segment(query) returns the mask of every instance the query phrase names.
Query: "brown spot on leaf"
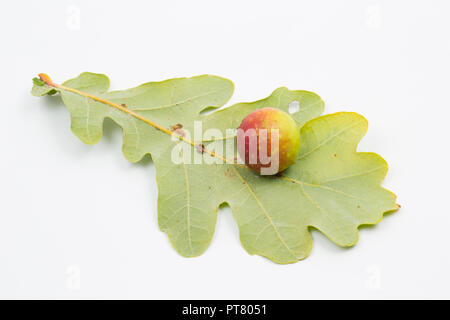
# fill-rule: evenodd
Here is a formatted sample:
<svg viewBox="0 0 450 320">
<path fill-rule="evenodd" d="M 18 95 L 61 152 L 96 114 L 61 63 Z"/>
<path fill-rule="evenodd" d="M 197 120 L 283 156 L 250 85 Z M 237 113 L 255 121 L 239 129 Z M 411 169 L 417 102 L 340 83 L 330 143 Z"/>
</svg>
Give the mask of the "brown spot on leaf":
<svg viewBox="0 0 450 320">
<path fill-rule="evenodd" d="M 172 125 L 168 128 L 173 132 L 177 130 L 182 128 L 183 126 L 182 124 L 178 123 L 174 125 Z"/>
<path fill-rule="evenodd" d="M 334 157 L 337 157 L 337 154 L 333 154 Z"/>
<path fill-rule="evenodd" d="M 125 108 L 127 108 L 127 105 L 124 103 L 122 103 L 121 106 Z"/>
<path fill-rule="evenodd" d="M 203 154 L 205 151 L 205 146 L 202 144 L 199 144 L 195 145 L 195 147 L 198 152 Z"/>
<path fill-rule="evenodd" d="M 231 173 L 230 169 L 226 169 L 225 172 L 225 176 L 229 177 L 233 177 L 234 176 L 232 172 Z"/>
</svg>

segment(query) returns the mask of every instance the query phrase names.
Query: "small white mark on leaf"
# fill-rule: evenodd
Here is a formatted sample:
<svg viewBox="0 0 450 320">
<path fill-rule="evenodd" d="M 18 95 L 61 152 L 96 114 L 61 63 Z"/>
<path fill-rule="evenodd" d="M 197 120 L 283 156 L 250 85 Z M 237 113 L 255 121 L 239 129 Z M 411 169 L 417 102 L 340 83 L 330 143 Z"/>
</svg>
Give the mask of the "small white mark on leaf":
<svg viewBox="0 0 450 320">
<path fill-rule="evenodd" d="M 300 109 L 300 105 L 299 101 L 293 101 L 289 104 L 288 108 L 288 112 L 291 114 L 293 114 L 299 111 Z"/>
</svg>

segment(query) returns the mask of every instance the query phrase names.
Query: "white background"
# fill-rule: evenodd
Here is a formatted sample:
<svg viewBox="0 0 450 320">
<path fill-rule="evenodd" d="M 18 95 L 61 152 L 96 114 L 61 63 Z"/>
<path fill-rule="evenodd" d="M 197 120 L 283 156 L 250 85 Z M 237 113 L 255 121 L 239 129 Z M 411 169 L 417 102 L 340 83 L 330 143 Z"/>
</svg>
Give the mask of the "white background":
<svg viewBox="0 0 450 320">
<path fill-rule="evenodd" d="M 450 1 L 384 1 L 374 0 L 334 1 L 213 1 L 42 1 L 11 1 L 3 3 L 1 13 L 1 76 L 0 223 L 0 298 L 224 298 L 241 299 L 356 298 L 450 298 L 450 264 L 449 153 Z M 279 86 L 315 91 L 325 100 L 325 112 L 354 111 L 364 115 L 370 123 L 368 132 L 358 150 L 378 152 L 388 161 L 390 169 L 383 185 L 397 194 L 402 210 L 386 217 L 379 225 L 361 230 L 359 243 L 352 249 L 339 248 L 318 232 L 313 232 L 314 249 L 306 260 L 290 265 L 278 265 L 264 258 L 248 255 L 239 243 L 237 227 L 228 209 L 219 211 L 216 232 L 210 248 L 200 257 L 187 259 L 177 254 L 157 224 L 155 170 L 150 158 L 136 165 L 126 162 L 121 153 L 121 130 L 107 121 L 102 142 L 95 146 L 84 145 L 69 130 L 69 115 L 58 97 L 37 98 L 30 96 L 31 80 L 38 72 L 46 72 L 58 83 L 73 77 L 84 71 L 104 73 L 111 78 L 112 89 L 124 89 L 144 82 L 209 73 L 229 78 L 235 82 L 235 93 L 229 104 L 263 98 Z"/>
</svg>

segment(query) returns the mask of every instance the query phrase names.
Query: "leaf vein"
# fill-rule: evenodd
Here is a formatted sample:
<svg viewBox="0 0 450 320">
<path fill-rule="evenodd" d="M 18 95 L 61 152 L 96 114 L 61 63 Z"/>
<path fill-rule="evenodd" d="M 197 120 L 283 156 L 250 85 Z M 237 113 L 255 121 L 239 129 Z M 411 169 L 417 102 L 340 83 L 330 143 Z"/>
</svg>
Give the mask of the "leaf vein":
<svg viewBox="0 0 450 320">
<path fill-rule="evenodd" d="M 248 190 L 250 193 L 254 198 L 261 210 L 270 224 L 274 230 L 276 235 L 279 239 L 282 244 L 288 251 L 291 255 L 297 259 L 295 252 L 293 252 L 291 248 L 290 248 L 282 237 L 273 221 L 263 205 L 259 199 L 245 179 L 242 176 L 234 166 L 232 166 L 232 167 L 236 174 L 240 179 L 246 185 Z"/>
<path fill-rule="evenodd" d="M 331 141 L 335 138 L 339 136 L 339 135 L 363 122 L 364 121 L 360 120 L 346 127 L 334 134 L 329 137 L 320 143 L 315 147 L 309 151 L 301 155 L 297 160 L 300 160 L 308 156 L 322 147 Z"/>
<path fill-rule="evenodd" d="M 165 105 L 158 106 L 152 107 L 130 107 L 131 110 L 138 111 L 150 111 L 154 110 L 163 109 L 180 105 L 194 100 L 200 98 L 210 95 L 217 92 L 218 91 L 210 91 L 199 95 L 186 98 L 186 99 Z M 172 91 L 172 95 L 171 100 L 173 97 L 173 93 Z"/>
</svg>

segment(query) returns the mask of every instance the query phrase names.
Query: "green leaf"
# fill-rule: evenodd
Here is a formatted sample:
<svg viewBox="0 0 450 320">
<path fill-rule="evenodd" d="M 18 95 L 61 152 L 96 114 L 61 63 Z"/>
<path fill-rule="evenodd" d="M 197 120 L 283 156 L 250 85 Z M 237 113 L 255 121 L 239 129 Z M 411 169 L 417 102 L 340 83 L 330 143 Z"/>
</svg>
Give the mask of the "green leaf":
<svg viewBox="0 0 450 320">
<path fill-rule="evenodd" d="M 249 253 L 264 256 L 278 263 L 291 263 L 306 258 L 312 247 L 310 227 L 318 229 L 339 246 L 353 246 L 358 240 L 358 225 L 375 224 L 381 220 L 385 212 L 396 210 L 395 195 L 380 186 L 388 167 L 381 157 L 372 153 L 356 153 L 356 147 L 367 129 L 367 121 L 360 115 L 353 113 L 338 113 L 317 118 L 323 111 L 324 103 L 315 93 L 278 88 L 267 98 L 251 103 L 239 103 L 208 115 L 201 115 L 202 110 L 221 107 L 231 96 L 234 87 L 229 80 L 209 75 L 147 83 L 132 89 L 108 92 L 109 80 L 105 75 L 84 73 L 60 86 L 43 77 L 44 85 L 35 81 L 32 92 L 39 96 L 54 90 L 59 92 L 70 113 L 72 131 L 85 143 L 94 144 L 101 139 L 104 118 L 110 118 L 123 128 L 123 152 L 128 161 L 137 162 L 146 154 L 150 154 L 155 164 L 158 189 L 158 219 L 160 227 L 166 233 L 175 249 L 184 256 L 198 256 L 206 250 L 213 236 L 219 206 L 225 202 L 229 205 L 239 228 L 241 243 Z M 227 135 L 226 129 L 237 128 L 244 117 L 254 110 L 265 107 L 274 107 L 288 111 L 289 104 L 295 101 L 300 102 L 300 110 L 292 115 L 301 127 L 302 143 L 297 162 L 279 176 L 259 176 L 241 165 L 232 164 L 224 146 L 227 141 L 235 139 L 234 135 Z M 219 129 L 224 138 L 194 140 L 188 133 L 194 131 L 194 121 L 201 121 L 204 130 Z M 181 129 L 185 135 L 174 139 L 174 126 Z M 177 163 L 171 160 L 175 149 L 181 160 Z M 195 156 L 200 157 L 203 163 L 197 164 L 190 161 Z M 206 152 L 200 154 L 198 146 L 203 144 Z M 217 163 L 224 158 L 229 159 L 224 163 Z"/>
<path fill-rule="evenodd" d="M 45 84 L 45 82 L 37 77 L 34 77 L 32 80 L 34 85 L 39 86 L 44 86 Z"/>
</svg>

